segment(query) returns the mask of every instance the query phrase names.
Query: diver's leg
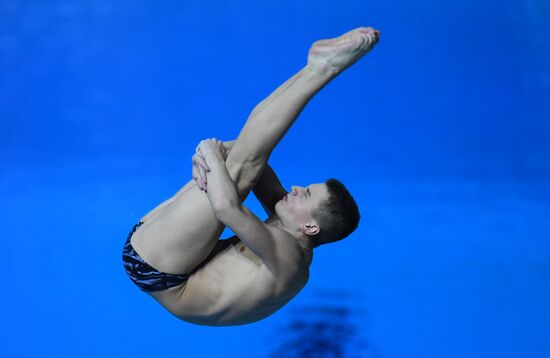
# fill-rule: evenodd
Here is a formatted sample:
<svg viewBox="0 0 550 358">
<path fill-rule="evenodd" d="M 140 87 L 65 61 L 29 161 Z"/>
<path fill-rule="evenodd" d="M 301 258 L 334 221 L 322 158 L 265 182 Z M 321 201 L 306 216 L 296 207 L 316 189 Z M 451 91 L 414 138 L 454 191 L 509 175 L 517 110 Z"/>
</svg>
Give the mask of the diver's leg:
<svg viewBox="0 0 550 358">
<path fill-rule="evenodd" d="M 133 235 L 132 244 L 140 256 L 150 265 L 163 272 L 181 274 L 189 272 L 195 267 L 211 252 L 224 228 L 214 214 L 207 197 L 196 185 L 194 181 L 190 181 L 180 191 L 142 218 L 143 224 Z M 249 117 L 226 160 L 226 167 L 235 184 L 241 198 L 244 201 L 255 183 L 260 177 L 269 154 L 295 120 L 310 98 L 328 82 L 329 76 L 318 76 L 306 67 L 290 79 L 264 101 L 260 104 L 261 110 L 255 109 Z M 274 114 L 270 107 L 280 105 L 286 105 L 278 110 L 277 119 L 269 120 Z M 265 124 L 253 124 L 257 122 L 277 123 L 277 128 L 262 128 Z"/>
<path fill-rule="evenodd" d="M 254 162 L 265 163 L 276 146 L 312 97 L 339 74 L 354 63 L 370 50 L 378 41 L 380 32 L 369 27 L 356 29 L 334 39 L 316 41 L 309 50 L 308 65 L 287 81 L 254 109 L 236 141 L 226 162 L 230 166 L 233 160 L 239 161 L 245 158 Z"/>
<path fill-rule="evenodd" d="M 143 224 L 133 235 L 132 244 L 140 256 L 150 265 L 163 272 L 181 274 L 189 272 L 195 267 L 211 252 L 223 230 L 223 226 L 215 216 L 205 193 L 200 190 L 193 181 L 189 181 L 180 191 L 142 218 Z M 269 98 L 261 104 L 264 108 L 260 110 L 256 109 L 252 112 L 226 160 L 226 166 L 243 201 L 261 175 L 268 155 L 265 147 L 257 148 L 258 136 L 263 135 L 266 142 L 270 142 L 269 153 L 293 122 L 307 102 L 327 82 L 323 80 L 329 76 L 314 76 L 308 81 L 309 69 L 304 69 L 290 79 L 269 97 L 282 97 L 290 111 L 288 115 L 279 115 L 278 120 L 285 123 L 279 124 L 279 130 L 259 131 L 260 125 L 250 125 L 251 122 L 259 121 L 264 122 L 266 118 L 264 114 L 271 115 L 269 108 L 282 102 L 276 98 Z M 284 96 L 288 89 L 299 94 L 294 101 L 288 101 L 295 96 Z M 308 97 L 303 96 L 297 87 L 304 87 L 308 92 Z"/>
<path fill-rule="evenodd" d="M 310 99 L 345 67 L 334 67 L 334 58 L 346 57 L 348 66 L 350 62 L 366 53 L 365 33 L 360 28 L 336 39 L 317 42 L 311 49 L 307 66 L 286 82 L 254 109 L 240 133 L 226 161 L 226 167 L 235 184 L 243 201 L 261 175 L 268 157 Z M 148 264 L 167 273 L 182 274 L 187 273 L 197 266 L 211 251 L 215 245 L 224 227 L 215 216 L 205 193 L 200 190 L 193 181 L 189 181 L 187 188 L 152 215 L 146 216 L 147 220 L 132 237 L 132 245 Z M 331 51 L 327 50 L 327 46 L 332 47 Z"/>
</svg>

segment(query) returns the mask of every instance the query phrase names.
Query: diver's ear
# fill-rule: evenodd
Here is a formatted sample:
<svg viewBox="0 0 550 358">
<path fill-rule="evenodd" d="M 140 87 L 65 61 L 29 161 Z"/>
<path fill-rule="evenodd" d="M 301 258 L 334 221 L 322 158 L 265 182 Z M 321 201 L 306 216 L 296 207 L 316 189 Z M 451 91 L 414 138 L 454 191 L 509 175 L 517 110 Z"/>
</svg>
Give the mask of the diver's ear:
<svg viewBox="0 0 550 358">
<path fill-rule="evenodd" d="M 311 223 L 309 224 L 301 224 L 300 227 L 301 231 L 307 235 L 312 236 L 316 235 L 320 232 L 320 228 L 317 224 Z"/>
</svg>

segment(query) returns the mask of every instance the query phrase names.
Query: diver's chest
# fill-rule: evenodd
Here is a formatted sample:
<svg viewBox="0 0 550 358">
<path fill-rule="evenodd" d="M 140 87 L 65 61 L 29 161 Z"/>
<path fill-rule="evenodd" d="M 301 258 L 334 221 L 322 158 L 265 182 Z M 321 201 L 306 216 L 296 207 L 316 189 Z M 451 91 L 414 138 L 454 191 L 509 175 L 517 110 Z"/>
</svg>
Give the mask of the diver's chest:
<svg viewBox="0 0 550 358">
<path fill-rule="evenodd" d="M 229 250 L 228 255 L 234 255 L 236 260 L 242 258 L 248 260 L 258 268 L 262 267 L 263 263 L 263 260 L 247 247 L 245 246 L 243 242 L 239 242 L 234 245 L 232 250 Z"/>
<path fill-rule="evenodd" d="M 251 295 L 257 297 L 268 295 L 275 283 L 274 277 L 264 264 L 262 260 L 242 243 L 238 243 L 217 255 L 215 259 L 208 263 L 200 273 L 202 283 L 208 282 L 210 286 L 215 286 L 218 292 L 225 296 L 234 294 L 241 295 Z"/>
<path fill-rule="evenodd" d="M 218 278 L 223 282 L 231 282 L 234 284 L 237 279 L 245 284 L 249 281 L 262 280 L 263 275 L 270 274 L 260 257 L 259 257 L 241 242 L 239 242 L 219 254 L 216 259 L 209 263 L 206 268 L 214 277 Z"/>
</svg>

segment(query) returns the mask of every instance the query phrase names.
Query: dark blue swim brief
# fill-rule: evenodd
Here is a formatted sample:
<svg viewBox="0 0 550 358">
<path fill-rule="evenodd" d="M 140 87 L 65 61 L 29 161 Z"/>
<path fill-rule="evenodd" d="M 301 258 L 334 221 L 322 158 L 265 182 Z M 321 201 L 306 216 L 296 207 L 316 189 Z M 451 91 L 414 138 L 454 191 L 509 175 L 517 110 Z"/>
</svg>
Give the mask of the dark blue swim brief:
<svg viewBox="0 0 550 358">
<path fill-rule="evenodd" d="M 131 238 L 133 234 L 144 222 L 140 222 L 134 226 L 129 234 L 123 249 L 122 258 L 125 269 L 130 279 L 143 291 L 148 292 L 165 290 L 172 287 L 177 286 L 187 281 L 191 274 L 178 275 L 176 274 L 170 274 L 159 271 L 146 263 L 138 254 L 131 245 Z"/>
</svg>

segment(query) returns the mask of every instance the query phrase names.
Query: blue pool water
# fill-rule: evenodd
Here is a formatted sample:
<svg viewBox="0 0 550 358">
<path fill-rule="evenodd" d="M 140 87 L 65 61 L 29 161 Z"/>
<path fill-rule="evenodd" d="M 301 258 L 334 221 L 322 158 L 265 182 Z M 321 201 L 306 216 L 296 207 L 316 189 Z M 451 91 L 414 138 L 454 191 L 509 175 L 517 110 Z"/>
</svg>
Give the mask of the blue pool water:
<svg viewBox="0 0 550 358">
<path fill-rule="evenodd" d="M 550 353 L 550 114 L 550 26 L 550 5 L 540 0 L 515 2 L 361 1 L 198 1 L 1 1 L 0 6 L 0 176 L 3 282 L 0 300 L 0 357 L 133 357 L 137 356 L 272 357 L 549 357 Z M 177 320 L 133 285 L 124 272 L 120 256 L 127 233 L 140 217 L 173 194 L 191 178 L 191 156 L 201 138 L 234 139 L 253 107 L 305 64 L 308 47 L 317 39 L 333 37 L 358 26 L 373 26 L 383 32 L 377 48 L 316 95 L 269 161 L 287 188 L 337 177 L 349 187 L 360 207 L 363 218 L 357 231 L 344 241 L 316 249 L 309 285 L 289 304 L 269 318 L 250 325 L 231 327 L 201 327 Z M 252 195 L 245 203 L 263 219 L 266 215 Z"/>
</svg>

